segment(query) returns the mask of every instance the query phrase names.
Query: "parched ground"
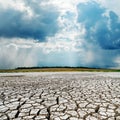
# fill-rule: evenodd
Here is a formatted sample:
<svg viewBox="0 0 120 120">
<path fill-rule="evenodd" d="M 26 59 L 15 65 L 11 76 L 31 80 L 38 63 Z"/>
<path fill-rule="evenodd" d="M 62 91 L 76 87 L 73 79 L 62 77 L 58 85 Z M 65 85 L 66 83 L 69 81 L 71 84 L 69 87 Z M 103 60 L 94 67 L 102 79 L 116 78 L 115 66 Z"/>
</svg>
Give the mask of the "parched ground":
<svg viewBox="0 0 120 120">
<path fill-rule="evenodd" d="M 0 120 L 120 120 L 120 73 L 99 73 L 91 72 L 93 73 L 87 72 L 68 72 L 50 73 L 44 72 L 46 73 L 10 73 L 0 74 Z"/>
</svg>

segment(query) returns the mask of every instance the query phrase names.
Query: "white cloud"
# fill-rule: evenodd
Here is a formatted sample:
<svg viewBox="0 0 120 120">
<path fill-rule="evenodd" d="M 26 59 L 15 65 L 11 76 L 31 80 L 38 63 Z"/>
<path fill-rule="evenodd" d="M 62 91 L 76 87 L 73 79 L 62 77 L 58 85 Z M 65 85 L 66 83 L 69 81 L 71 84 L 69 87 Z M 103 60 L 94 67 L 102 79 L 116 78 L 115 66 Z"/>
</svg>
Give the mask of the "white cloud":
<svg viewBox="0 0 120 120">
<path fill-rule="evenodd" d="M 76 48 L 77 44 L 73 41 L 55 41 L 55 43 L 51 42 L 52 41 L 44 42 L 37 42 L 37 43 L 33 40 L 19 39 L 18 41 L 18 38 L 10 39 L 6 39 L 2 38 L 1 40 L 0 38 L 0 50 L 1 48 L 0 57 L 0 68 L 14 68 L 23 66 L 30 66 L 28 67 L 36 66 L 41 63 L 41 61 L 47 62 L 46 61 L 42 56 L 47 57 L 48 55 L 50 57 L 48 58 L 52 60 L 55 53 L 56 54 L 61 54 L 66 53 L 70 54 L 68 55 L 70 58 L 71 54 L 71 53 L 80 52 L 80 51 L 81 50 Z M 52 57 L 50 56 L 51 54 L 53 55 Z M 56 57 L 55 59 L 57 59 Z M 8 58 L 10 59 L 7 59 Z"/>
<path fill-rule="evenodd" d="M 5 39 L 1 40 L 0 38 L 0 43 L 1 41 L 0 46 L 1 50 L 0 55 L 0 68 L 12 68 L 24 66 L 36 66 L 38 62 L 37 59 L 38 61 L 38 59 L 35 51 L 36 50 L 31 47 L 35 45 L 34 44 L 33 41 L 28 41 L 20 39 L 19 41 L 16 39 Z"/>
<path fill-rule="evenodd" d="M 16 0 L 12 1 L 14 0 L 3 0 L 5 1 L 1 0 L 0 0 L 1 8 L 2 6 L 5 10 L 6 9 L 10 8 L 24 13 L 26 15 L 23 17 L 28 18 L 30 18 L 34 16 L 34 12 L 33 11 L 30 7 L 25 4 L 24 0 L 18 0 L 20 1 Z"/>
<path fill-rule="evenodd" d="M 75 1 L 71 0 L 47 0 L 47 2 L 43 2 L 42 5 L 45 6 L 47 5 L 45 4 L 50 5 L 51 5 L 51 4 L 57 7 L 57 9 L 58 7 L 61 13 L 65 13 L 67 11 L 75 11 L 76 9 L 77 4 L 80 3 L 86 2 L 89 0 L 73 0 Z"/>
<path fill-rule="evenodd" d="M 120 16 L 120 0 L 113 0 L 115 1 L 111 0 L 107 1 L 109 0 L 93 0 L 97 2 L 98 2 L 104 7 L 111 11 L 113 11 L 118 15 Z"/>
<path fill-rule="evenodd" d="M 115 58 L 115 63 L 117 64 L 116 68 L 120 68 L 120 56 L 119 56 Z"/>
<path fill-rule="evenodd" d="M 82 26 L 82 25 L 77 22 L 77 15 L 78 17 L 77 7 L 78 3 L 83 2 L 87 2 L 87 0 L 86 1 L 84 0 L 74 0 L 76 1 L 70 0 L 59 0 L 61 1 L 55 0 L 48 0 L 50 1 L 45 4 L 52 4 L 57 7 L 60 12 L 60 14 L 58 20 L 58 24 L 60 29 L 59 30 L 55 35 L 56 36 L 49 37 L 46 39 L 50 42 L 47 44 L 53 43 L 52 48 L 56 48 L 51 50 L 59 49 L 58 50 L 59 52 L 61 47 L 62 49 L 67 51 L 68 50 L 77 51 L 81 51 L 81 48 L 80 47 L 83 42 L 82 36 L 83 37 L 85 33 L 85 29 Z M 79 48 L 76 48 L 76 46 L 79 46 Z M 54 47 L 55 46 L 57 47 Z"/>
</svg>

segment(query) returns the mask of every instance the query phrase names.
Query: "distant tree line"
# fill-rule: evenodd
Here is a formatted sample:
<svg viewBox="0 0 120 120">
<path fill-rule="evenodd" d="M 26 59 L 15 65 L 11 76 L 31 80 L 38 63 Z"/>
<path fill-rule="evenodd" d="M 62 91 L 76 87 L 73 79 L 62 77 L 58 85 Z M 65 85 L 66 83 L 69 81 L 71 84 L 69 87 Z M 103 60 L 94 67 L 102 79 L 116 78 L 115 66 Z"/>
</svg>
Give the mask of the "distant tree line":
<svg viewBox="0 0 120 120">
<path fill-rule="evenodd" d="M 39 69 L 52 68 L 75 68 L 88 69 L 97 69 L 99 68 L 86 67 L 76 67 L 64 66 L 54 66 L 50 67 L 48 66 L 45 66 L 41 67 L 18 67 L 14 69 Z"/>
</svg>

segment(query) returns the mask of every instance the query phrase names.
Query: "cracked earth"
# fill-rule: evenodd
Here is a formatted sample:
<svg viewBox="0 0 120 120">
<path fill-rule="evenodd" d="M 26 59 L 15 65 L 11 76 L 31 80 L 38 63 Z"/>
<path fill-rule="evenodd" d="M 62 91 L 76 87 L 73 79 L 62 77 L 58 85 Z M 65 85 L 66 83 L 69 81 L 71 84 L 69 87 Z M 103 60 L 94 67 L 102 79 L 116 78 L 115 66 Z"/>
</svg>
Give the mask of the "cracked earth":
<svg viewBox="0 0 120 120">
<path fill-rule="evenodd" d="M 63 73 L 65 72 L 54 73 L 10 73 L 0 74 L 0 120 L 120 120 L 120 77 L 119 73 L 98 73 L 82 72 L 84 73 L 76 72 L 69 72 Z"/>
</svg>

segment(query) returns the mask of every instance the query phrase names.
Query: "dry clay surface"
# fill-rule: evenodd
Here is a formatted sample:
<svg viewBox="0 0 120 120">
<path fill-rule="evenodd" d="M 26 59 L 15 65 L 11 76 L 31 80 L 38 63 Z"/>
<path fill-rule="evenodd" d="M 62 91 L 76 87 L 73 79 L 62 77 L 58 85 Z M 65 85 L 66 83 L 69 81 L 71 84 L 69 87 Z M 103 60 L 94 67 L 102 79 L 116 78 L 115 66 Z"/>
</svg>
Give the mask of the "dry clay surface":
<svg viewBox="0 0 120 120">
<path fill-rule="evenodd" d="M 120 120 L 120 73 L 101 73 L 103 72 L 98 73 L 92 72 L 94 73 L 86 72 L 68 72 L 50 73 L 44 72 L 46 73 L 5 73 L 0 74 L 0 120 Z"/>
</svg>

